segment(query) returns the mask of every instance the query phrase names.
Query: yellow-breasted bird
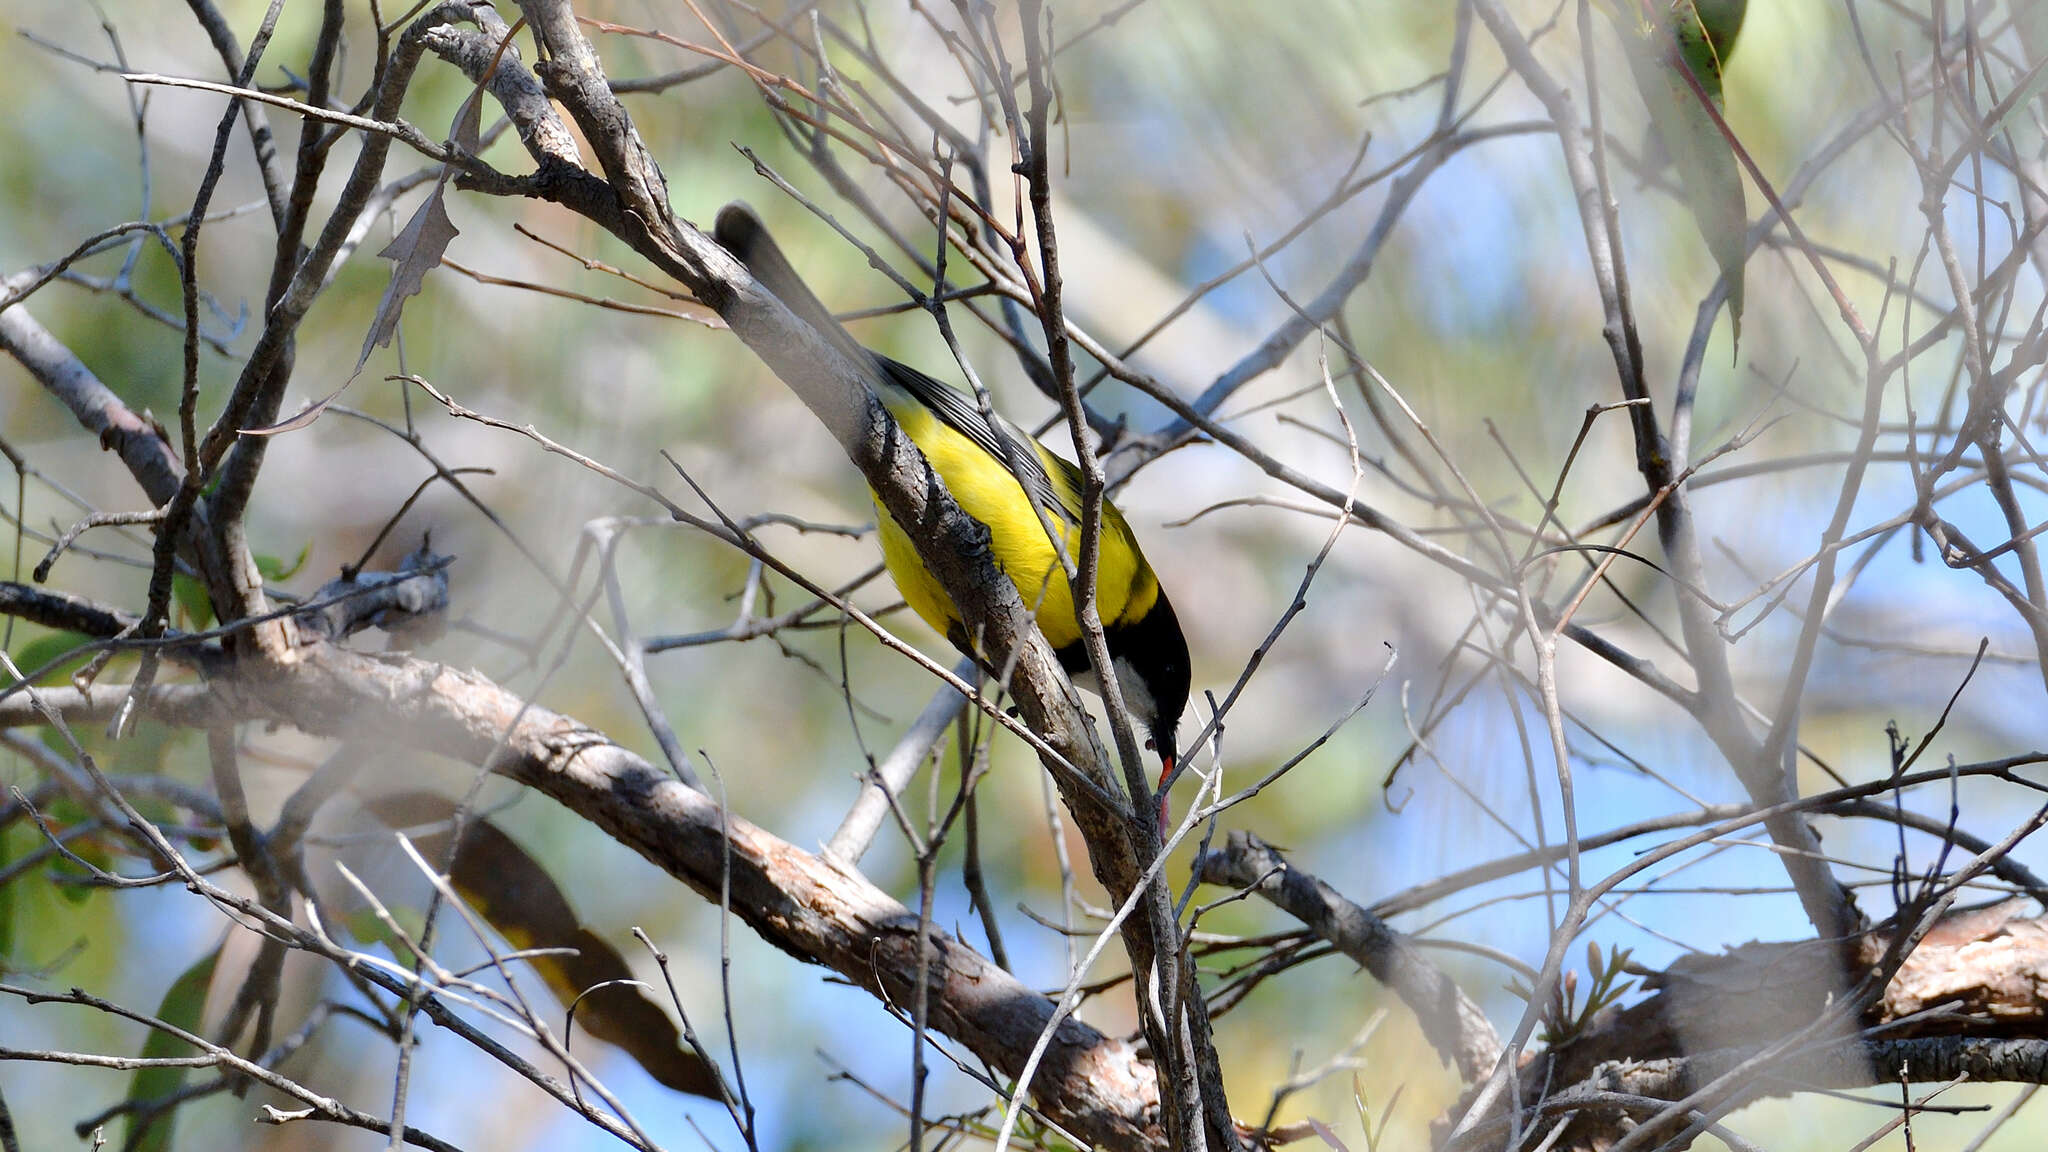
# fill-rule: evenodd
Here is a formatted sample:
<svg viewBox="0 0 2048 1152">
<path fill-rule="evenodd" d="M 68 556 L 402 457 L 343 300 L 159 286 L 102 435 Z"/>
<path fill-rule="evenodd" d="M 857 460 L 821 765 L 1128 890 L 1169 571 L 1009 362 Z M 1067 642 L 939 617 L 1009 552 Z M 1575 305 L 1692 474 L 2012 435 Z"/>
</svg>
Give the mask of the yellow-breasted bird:
<svg viewBox="0 0 2048 1152">
<path fill-rule="evenodd" d="M 801 280 L 752 210 L 736 202 L 720 210 L 714 237 L 790 310 L 857 363 L 870 362 L 878 368 L 868 382 L 905 435 L 918 447 L 962 510 L 988 528 L 995 561 L 1016 588 L 1074 682 L 1100 694 L 1089 666 L 1072 589 L 1044 524 L 1052 524 L 1069 559 L 1079 555 L 1083 479 L 1078 469 L 1004 418 L 985 419 L 974 399 L 926 374 L 860 346 Z M 1096 604 L 1124 703 L 1162 760 L 1162 786 L 1174 767 L 1176 730 L 1190 689 L 1190 655 L 1174 610 L 1122 513 L 1104 501 Z M 963 652 L 973 654 L 960 614 L 907 535 L 877 499 L 879 533 L 887 568 L 909 607 Z M 1032 500 L 1047 514 L 1041 523 Z"/>
</svg>

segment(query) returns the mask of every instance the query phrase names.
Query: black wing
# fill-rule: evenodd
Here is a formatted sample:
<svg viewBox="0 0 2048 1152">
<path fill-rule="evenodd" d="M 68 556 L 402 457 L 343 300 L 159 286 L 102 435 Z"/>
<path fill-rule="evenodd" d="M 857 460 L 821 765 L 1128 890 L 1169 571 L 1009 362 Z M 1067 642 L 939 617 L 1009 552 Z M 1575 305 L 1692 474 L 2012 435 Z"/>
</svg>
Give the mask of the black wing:
<svg viewBox="0 0 2048 1152">
<path fill-rule="evenodd" d="M 997 415 L 993 427 L 984 417 L 977 403 L 966 394 L 918 370 L 878 354 L 871 354 L 890 382 L 898 386 L 941 421 L 1013 471 L 1020 478 L 1028 494 L 1052 516 L 1077 524 L 1076 498 L 1062 492 L 1051 477 L 1036 443 L 1021 429 Z"/>
</svg>

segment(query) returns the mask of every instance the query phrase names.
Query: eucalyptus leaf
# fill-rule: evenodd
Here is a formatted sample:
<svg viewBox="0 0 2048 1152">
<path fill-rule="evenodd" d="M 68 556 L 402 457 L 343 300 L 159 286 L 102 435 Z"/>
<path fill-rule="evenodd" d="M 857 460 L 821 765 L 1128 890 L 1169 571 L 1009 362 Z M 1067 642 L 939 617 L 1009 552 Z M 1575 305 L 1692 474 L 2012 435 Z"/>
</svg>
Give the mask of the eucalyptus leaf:
<svg viewBox="0 0 2048 1152">
<path fill-rule="evenodd" d="M 183 972 L 166 992 L 155 1014 L 163 1022 L 196 1034 L 200 1030 L 203 1013 L 221 950 L 217 947 Z M 131 1105 L 160 1100 L 176 1093 L 183 1085 L 189 1069 L 179 1067 L 144 1067 L 134 1071 L 126 1098 Z M 168 1152 L 173 1146 L 175 1112 L 165 1112 L 133 1121 L 124 1148 L 128 1152 Z M 146 1036 L 139 1055 L 145 1059 L 164 1059 L 194 1054 L 191 1046 L 160 1030 L 152 1029 Z"/>
<path fill-rule="evenodd" d="M 1738 0 L 1677 0 L 1662 18 L 1618 22 L 1635 82 L 1648 110 L 1653 132 L 1674 164 L 1681 193 L 1728 286 L 1728 301 L 1735 343 L 1739 346 L 1748 222 L 1741 168 L 1718 113 L 1723 106 L 1722 72 L 1741 25 L 1746 5 Z"/>
</svg>

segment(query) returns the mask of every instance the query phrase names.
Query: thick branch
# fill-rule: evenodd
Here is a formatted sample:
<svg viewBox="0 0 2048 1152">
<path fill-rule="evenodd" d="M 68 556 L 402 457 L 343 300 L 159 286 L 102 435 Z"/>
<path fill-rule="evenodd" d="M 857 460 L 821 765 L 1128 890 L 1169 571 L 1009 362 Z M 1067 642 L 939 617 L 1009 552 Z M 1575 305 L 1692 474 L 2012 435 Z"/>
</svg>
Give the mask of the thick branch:
<svg viewBox="0 0 2048 1152">
<path fill-rule="evenodd" d="M 1094 873 L 1120 904 L 1145 874 L 1127 814 L 1097 797 L 1117 792 L 1113 778 L 1094 754 L 1091 729 L 1058 662 L 1012 583 L 993 562 L 986 528 L 960 510 L 921 454 L 884 411 L 868 381 L 877 368 L 871 358 L 795 315 L 714 241 L 673 217 L 662 176 L 614 95 L 568 4 L 555 0 L 528 0 L 520 6 L 546 53 L 536 71 L 582 132 L 618 203 L 619 237 L 669 272 L 723 317 L 730 328 L 820 417 L 892 517 L 917 544 L 921 556 L 966 620 L 974 646 L 992 666 L 1007 670 L 1009 688 L 1026 723 L 1043 737 L 1061 761 L 1053 773 L 1088 842 Z M 1133 961 L 1141 969 L 1165 947 L 1140 941 L 1132 945 Z M 1130 930 L 1150 934 L 1143 921 L 1133 920 Z M 1075 770 L 1095 787 L 1080 785 Z"/>
<path fill-rule="evenodd" d="M 447 566 L 453 558 L 434 554 L 424 545 L 392 572 L 351 572 L 321 587 L 310 597 L 307 608 L 294 615 L 301 628 L 327 639 L 336 641 L 367 627 L 379 627 L 393 633 L 439 627 L 448 603 Z"/>
<path fill-rule="evenodd" d="M 1938 1069 L 1974 1066 L 1987 1079 L 2038 1084 L 2044 1067 L 2041 1041 L 2028 1039 L 2018 1048 L 2006 1037 L 2038 1038 L 2048 1024 L 2048 917 L 2022 918 L 2025 902 L 2017 900 L 1948 916 L 1920 942 L 1867 1013 L 1847 1027 L 1881 1030 L 1884 1042 L 1828 1031 L 1764 1065 L 1730 1099 L 1744 1100 L 1788 1093 L 1810 1084 L 1847 1088 L 1898 1082 L 1898 1057 L 1912 1054 L 1911 1078 L 1945 1080 L 1956 1074 Z M 1607 1009 L 1588 1030 L 1530 1061 L 1520 1072 L 1526 1100 L 1537 1100 L 1549 1086 L 1572 1085 L 1552 1098 L 1570 1100 L 1575 1093 L 1624 1091 L 1661 1100 L 1679 1100 L 1817 1021 L 1830 1007 L 1841 949 L 1833 941 L 1750 944 L 1725 954 L 1689 956 L 1644 981 L 1655 993 L 1633 1004 Z M 1855 942 L 1869 963 L 1882 955 L 1889 940 L 1874 932 Z M 1567 1146 L 1598 1146 L 1598 1132 L 1576 1131 Z M 1993 1065 L 2006 1066 L 2009 1074 L 1989 1075 Z"/>
<path fill-rule="evenodd" d="M 39 726 L 49 723 L 41 707 L 49 707 L 72 725 L 103 724 L 113 718 L 132 691 L 132 684 L 95 684 L 84 689 L 68 686 L 39 688 L 33 697 L 26 691 L 0 697 L 0 730 Z M 243 718 L 232 701 L 221 697 L 213 684 L 154 685 L 140 703 L 141 715 L 178 727 L 202 728 Z"/>
<path fill-rule="evenodd" d="M 763 938 L 799 959 L 824 965 L 894 1003 L 909 1003 L 918 965 L 917 915 L 851 869 L 796 848 L 734 815 L 598 732 L 557 713 L 527 703 L 477 675 L 409 657 L 373 657 L 314 642 L 286 675 L 267 673 L 230 690 L 246 706 L 311 733 L 377 745 L 426 750 L 491 768 L 552 797 L 710 899 L 718 899 L 726 868 L 730 867 L 730 907 Z M 1157 1088 L 1153 1069 L 1127 1046 L 1070 1017 L 1058 1026 L 1033 1088 L 1038 1107 L 1077 1136 L 1113 1149 L 1157 1147 Z M 1018 1074 L 1055 1005 L 950 935 L 933 931 L 928 990 L 932 1025 L 1007 1076 Z"/>
<path fill-rule="evenodd" d="M 1541 1100 L 1524 1120 L 1547 1123 L 1566 1116 L 1577 1119 L 1551 1147 L 1592 1151 L 1611 1147 L 1622 1132 L 1642 1131 L 1642 1122 L 1661 1115 L 1665 1121 L 1647 1136 L 1672 1140 L 1663 1147 L 1685 1147 L 1699 1133 L 1700 1123 L 1760 1099 L 1822 1089 L 1844 1090 L 1966 1080 L 1987 1083 L 2048 1084 L 2048 1041 L 2032 1038 L 2005 1039 L 1946 1036 L 1908 1039 L 1858 1038 L 1795 1052 L 1794 1056 L 1761 1058 L 1751 1050 L 1725 1050 L 1647 1061 L 1624 1060 L 1600 1065 L 1586 1080 Z M 1709 1092 L 1700 1100 L 1701 1089 L 1732 1076 L 1736 1085 L 1726 1093 Z M 1482 1134 L 1500 1137 L 1504 1124 L 1496 1123 Z M 1665 1103 L 1691 1100 L 1674 1115 Z"/>
</svg>

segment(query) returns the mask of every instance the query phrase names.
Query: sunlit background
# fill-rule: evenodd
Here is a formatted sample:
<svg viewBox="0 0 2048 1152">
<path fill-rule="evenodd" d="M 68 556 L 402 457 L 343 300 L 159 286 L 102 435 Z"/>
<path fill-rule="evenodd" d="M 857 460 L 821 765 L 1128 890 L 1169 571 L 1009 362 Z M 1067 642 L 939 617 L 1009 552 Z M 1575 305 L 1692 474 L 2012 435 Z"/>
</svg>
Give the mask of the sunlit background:
<svg viewBox="0 0 2048 1152">
<path fill-rule="evenodd" d="M 518 433 L 460 421 L 384 377 L 415 373 L 472 410 L 525 426 L 691 504 L 680 468 L 733 519 L 776 512 L 817 525 L 870 526 L 874 514 L 855 473 L 804 407 L 725 332 L 469 278 L 448 267 L 407 307 L 397 347 L 374 352 L 341 403 L 389 427 L 336 411 L 274 443 L 251 517 L 256 550 L 303 566 L 282 586 L 306 593 L 354 561 L 440 460 L 492 514 L 444 485 L 430 485 L 373 558 L 386 567 L 422 542 L 454 556 L 452 629 L 430 649 L 660 759 L 616 667 L 585 631 L 569 649 L 519 650 L 561 606 L 560 581 L 591 587 L 590 526 L 640 516 L 616 554 L 628 630 L 643 637 L 707 633 L 734 621 L 749 583 L 747 558 Z M 1072 318 L 1116 348 L 1317 209 L 1342 183 L 1396 164 L 1434 126 L 1454 5 L 1304 0 L 1271 7 L 1206 0 L 1055 5 L 1057 40 L 1119 13 L 1059 57 L 1059 222 Z M 1291 774 L 1227 816 L 1361 903 L 1564 834 L 1555 773 L 1531 695 L 1488 667 L 1468 588 L 1387 537 L 1347 528 L 1227 720 L 1220 761 L 1226 789 L 1249 784 L 1373 698 Z M 1591 405 L 1620 400 L 1575 205 L 1541 107 L 1510 77 L 1472 122 L 1513 127 L 1430 175 L 1342 314 L 1349 334 L 1487 503 L 1533 524 Z M 912 1037 L 871 998 L 733 928 L 725 968 L 718 910 L 552 803 L 497 782 L 485 791 L 495 819 L 550 868 L 586 920 L 654 978 L 634 925 L 669 952 L 683 1008 L 720 1058 L 744 1072 L 766 1149 L 891 1148 L 904 1140 Z M 99 13 L 60 0 L 15 0 L 0 17 L 0 275 L 58 257 L 96 229 L 188 207 L 223 105 L 217 94 L 134 87 L 78 61 L 115 58 Z M 806 848 L 832 835 L 865 761 L 886 751 L 935 690 L 927 673 L 827 615 L 821 627 L 652 655 L 648 674 L 682 743 L 739 814 Z M 1853 782 L 1887 772 L 1885 724 L 1925 733 L 1963 682 L 1979 637 L 1991 648 L 1929 756 L 1971 761 L 2048 741 L 2030 637 L 1984 583 L 1914 552 L 1901 533 L 1860 572 L 1819 652 L 1800 735 L 1811 754 Z M 1330 514 L 1219 445 L 1193 444 L 1148 465 L 1116 496 L 1164 577 L 1194 647 L 1197 688 L 1223 695 L 1281 618 L 1331 528 Z M 1279 1118 L 1317 1117 L 1359 1149 L 1361 1116 L 1389 1121 L 1386 1147 L 1417 1147 L 1460 1090 L 1397 1001 L 1339 957 L 1273 978 L 1218 1024 L 1236 1114 L 1256 1121 L 1288 1077 L 1340 1057 L 1356 1062 L 1286 1100 Z M 1693 458 L 1756 424 L 1762 435 L 1729 463 L 1847 449 L 1862 391 L 1854 350 L 1799 256 L 1766 247 L 1751 258 L 1740 355 L 1721 317 L 1703 364 Z M 831 211 L 836 203 L 742 75 L 728 70 L 627 104 L 667 173 L 677 213 L 700 224 L 735 197 L 757 205 L 825 300 L 848 311 L 902 303 L 888 279 L 755 172 L 740 144 Z M 145 1010 L 232 926 L 179 888 L 110 893 L 29 880 L 0 888 L 0 958 L 12 984 L 82 989 Z M 1685 714 L 1583 650 L 1562 649 L 1558 674 L 1574 730 L 1580 830 L 1742 796 L 1712 745 Z M 1841 5 L 1756 4 L 1727 75 L 1728 118 L 1767 175 L 1781 182 L 1874 99 Z M 1355 255 L 1391 194 L 1385 178 L 1330 210 L 1281 251 L 1208 293 L 1132 360 L 1192 399 L 1291 313 Z M 1809 933 L 1769 848 L 1743 842 L 1688 855 L 1594 924 L 1589 937 L 1658 969 L 1685 951 Z M 982 852 L 1016 974 L 1049 991 L 1068 980 L 1060 872 L 1036 760 L 1000 736 L 981 795 Z M 466 1148 L 600 1148 L 609 1140 L 450 1035 L 424 1028 L 406 1118 Z M 1832 510 L 1841 472 L 1832 464 L 1700 486 L 1694 503 L 1714 594 L 1731 601 L 1807 556 Z M 552 206 L 454 193 L 452 261 L 482 274 L 613 300 L 663 301 L 513 231 L 645 275 L 624 247 Z M 1716 268 L 1682 202 L 1624 171 L 1615 180 L 1630 273 L 1660 411 Z M 127 474 L 11 361 L 0 365 L 0 433 L 33 466 L 21 518 L 37 531 L 143 501 Z M 1871 133 L 1807 189 L 1800 219 L 1818 242 L 1907 269 L 1919 254 L 1919 183 L 1892 140 Z M 111 294 L 60 282 L 31 308 L 133 407 L 175 423 L 179 335 Z M 1352 472 L 1317 358 L 1342 355 L 1313 339 L 1223 405 L 1218 416 L 1289 465 L 1342 489 Z M 272 240 L 267 211 L 248 211 L 204 230 L 205 326 L 233 351 L 200 360 L 209 420 L 252 339 Z M 347 382 L 390 268 L 374 254 L 405 219 L 383 218 L 307 321 L 290 406 Z M 1528 872 L 1399 917 L 1400 927 L 1539 962 L 1562 898 Z M 25 1148 L 69 1147 L 72 1123 L 123 1098 L 127 1074 L 14 1061 L 0 1075 Z M 660 1088 L 632 1063 L 579 1036 L 579 1048 L 651 1135 L 667 1147 L 741 1147 L 722 1107 Z M 976 107 L 946 47 L 907 5 L 859 13 L 897 75 L 973 133 Z M 183 7 L 109 0 L 104 13 L 131 70 L 220 79 L 220 63 Z M 391 1109 L 393 1047 L 352 1021 L 333 1020 L 288 1070 L 371 1113 Z M 1736 1113 L 1729 1125 L 1771 1149 L 1843 1149 L 1890 1118 L 1880 1106 L 1805 1096 Z M 179 1147 L 376 1147 L 371 1133 L 249 1123 L 257 1100 L 215 1095 L 180 1114 Z M 1561 520 L 1579 525 L 1642 495 L 1624 416 L 1598 419 L 1562 488 Z M 134 1053 L 142 1030 L 82 1010 L 0 998 L 0 1044 Z M 147 538 L 102 528 L 55 570 L 60 586 L 133 609 L 145 602 Z M 1348 378 L 1335 385 L 1367 461 L 1357 498 L 1421 529 L 1452 523 L 1395 482 L 1414 481 Z M 422 905 L 425 887 L 345 798 L 330 809 L 315 868 L 346 858 L 394 905 Z M 873 539 L 766 526 L 761 538 L 819 584 L 834 588 L 876 564 Z M 1783 605 L 1732 649 L 1744 691 L 1771 707 L 1800 621 Z M 960 323 L 965 348 L 1007 412 L 1027 427 L 1054 413 L 990 332 Z M 258 809 L 278 803 L 327 752 L 318 741 L 248 732 Z M 109 764 L 206 784 L 202 736 L 145 727 Z M 1881 870 L 1841 872 L 1882 916 L 1895 832 L 1823 820 L 1827 849 Z M 930 318 L 914 312 L 855 326 L 879 350 L 958 380 Z M 1507 1031 L 1521 1013 L 1504 967 L 1466 952 L 1432 953 Z M 1682 657 L 1604 593 L 1578 617 L 1683 679 Z M 439 139 L 469 84 L 430 57 L 402 115 Z M 1645 115 L 1606 32 L 1599 108 L 1616 140 L 1638 149 Z M 698 59 L 650 39 L 596 36 L 613 78 L 655 75 Z M 311 45 L 318 6 L 288 4 L 257 82 L 280 85 Z M 704 40 L 687 6 L 598 0 L 584 15 Z M 467 770 L 427 758 L 381 762 L 363 784 L 467 788 Z M 876 883 L 915 905 L 914 856 L 889 829 L 863 864 Z M 1911 506 L 1909 475 L 1875 468 L 1851 521 L 1859 529 Z M 974 944 L 984 938 L 958 879 L 958 843 L 943 862 L 936 921 Z M 1672 636 L 1672 589 L 1656 569 L 1623 561 L 1615 579 Z M 1969 826 L 1996 838 L 2033 802 L 1965 786 Z M 1938 406 L 1956 364 L 1953 342 L 1930 351 L 1909 382 L 1921 418 Z M 146 250 L 132 271 L 141 304 L 176 311 L 176 276 L 160 251 Z M 1164 409 L 1110 381 L 1091 400 L 1142 432 L 1165 424 Z M 1205 915 L 1205 931 L 1257 933 L 1294 925 L 1250 900 Z M 1579 26 L 1570 5 L 1538 47 L 1552 68 L 1579 78 Z M 1949 202 L 1969 266 L 2005 257 L 1960 193 Z M 928 1112 L 984 1107 L 987 1093 L 938 1061 Z M 1504 72 L 1497 47 L 1475 28 L 1462 98 L 1468 107 Z M 1916 29 L 1889 11 L 1870 18 L 1876 57 L 1925 55 Z M 261 198 L 245 136 L 236 135 L 217 207 Z M 1944 513 L 1981 542 L 2007 535 L 1988 498 L 1964 496 Z M 1919 1147 L 1959 1147 L 1986 1114 L 1918 1118 Z M 345 102 L 369 76 L 368 12 L 352 4 Z M 328 970 L 303 962 L 287 1004 L 352 995 Z M 1866 318 L 1882 311 L 1882 280 L 1843 264 L 1836 271 Z M 880 178 L 854 174 L 929 251 L 935 239 Z M 1112 1034 L 1135 1028 L 1119 989 L 1082 1011 Z M 769 577 L 751 607 L 766 616 L 804 604 L 802 591 Z M 2033 1107 L 1986 1147 L 2033 1148 L 2042 1120 Z M 945 644 L 900 609 L 887 625 L 944 662 Z M 0 830 L 0 869 L 39 842 L 20 824 Z M 443 963 L 475 963 L 482 945 L 451 926 Z M 8 533 L 0 560 L 28 568 L 46 548 Z M 1944 1103 L 2003 1105 L 2010 1088 L 1948 1092 Z M 853 595 L 872 612 L 897 601 L 884 578 Z M 1630 859 L 1628 844 L 1585 858 L 1596 877 Z M 26 787 L 39 770 L 6 754 L 0 780 Z M 1986 196 L 2018 203 L 2009 176 L 1985 170 Z M 245 37 L 264 5 L 222 5 Z M 1513 4 L 1525 31 L 1553 16 L 1550 5 Z M 322 194 L 330 200 L 354 145 L 342 143 Z M 509 133 L 486 157 L 524 171 Z M 122 271 L 118 253 L 82 266 L 103 279 Z M 2041 297 L 2023 277 L 2016 326 Z M 130 100 L 145 100 L 144 163 Z M 270 113 L 287 153 L 298 126 Z M 989 143 L 1001 186 L 1010 146 Z M 395 150 L 389 176 L 425 163 Z"/>
</svg>

